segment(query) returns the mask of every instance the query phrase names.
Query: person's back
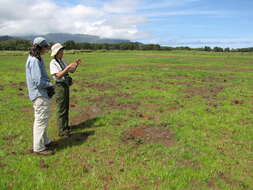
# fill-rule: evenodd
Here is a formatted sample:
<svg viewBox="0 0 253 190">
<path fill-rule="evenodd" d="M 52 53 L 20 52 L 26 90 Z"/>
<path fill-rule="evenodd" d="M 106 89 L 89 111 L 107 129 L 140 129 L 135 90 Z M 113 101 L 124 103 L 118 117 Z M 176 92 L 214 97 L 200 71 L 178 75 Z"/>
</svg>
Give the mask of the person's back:
<svg viewBox="0 0 253 190">
<path fill-rule="evenodd" d="M 26 66 L 26 79 L 28 90 L 30 100 L 33 101 L 38 97 L 40 97 L 40 96 L 48 98 L 48 96 L 46 88 L 52 85 L 45 69 L 44 63 L 42 58 L 39 59 L 31 55 L 29 55 L 27 59 Z"/>
</svg>

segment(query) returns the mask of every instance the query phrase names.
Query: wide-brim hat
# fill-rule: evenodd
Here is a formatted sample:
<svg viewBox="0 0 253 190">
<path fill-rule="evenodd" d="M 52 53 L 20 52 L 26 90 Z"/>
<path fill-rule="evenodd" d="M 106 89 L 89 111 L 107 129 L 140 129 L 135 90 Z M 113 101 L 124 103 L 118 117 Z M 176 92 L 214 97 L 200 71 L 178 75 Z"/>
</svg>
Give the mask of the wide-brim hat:
<svg viewBox="0 0 253 190">
<path fill-rule="evenodd" d="M 66 48 L 59 43 L 54 44 L 51 48 L 51 52 L 52 50 L 51 55 L 53 58 L 56 54 L 57 56 L 57 54 L 59 51 L 60 50 L 64 48 Z"/>
</svg>

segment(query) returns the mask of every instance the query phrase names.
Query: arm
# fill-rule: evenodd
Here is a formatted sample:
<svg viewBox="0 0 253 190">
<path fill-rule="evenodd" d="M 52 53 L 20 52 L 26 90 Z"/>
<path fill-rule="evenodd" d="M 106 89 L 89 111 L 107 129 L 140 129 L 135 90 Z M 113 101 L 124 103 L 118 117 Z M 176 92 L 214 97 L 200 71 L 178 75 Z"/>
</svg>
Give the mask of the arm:
<svg viewBox="0 0 253 190">
<path fill-rule="evenodd" d="M 76 65 L 75 68 L 69 70 L 69 72 L 74 73 L 81 62 L 81 59 L 78 59 L 74 62 L 72 63 Z"/>
<path fill-rule="evenodd" d="M 39 61 L 38 60 L 34 60 L 31 64 L 31 77 L 33 82 L 37 87 L 41 89 L 50 87 L 51 85 L 52 87 L 52 82 L 51 84 L 48 78 L 48 80 L 44 77 L 42 75 L 42 69 Z"/>
<path fill-rule="evenodd" d="M 63 70 L 57 73 L 55 73 L 55 77 L 58 79 L 60 79 L 61 78 L 73 68 L 74 68 L 74 66 L 72 62 L 71 64 L 70 64 Z"/>
</svg>

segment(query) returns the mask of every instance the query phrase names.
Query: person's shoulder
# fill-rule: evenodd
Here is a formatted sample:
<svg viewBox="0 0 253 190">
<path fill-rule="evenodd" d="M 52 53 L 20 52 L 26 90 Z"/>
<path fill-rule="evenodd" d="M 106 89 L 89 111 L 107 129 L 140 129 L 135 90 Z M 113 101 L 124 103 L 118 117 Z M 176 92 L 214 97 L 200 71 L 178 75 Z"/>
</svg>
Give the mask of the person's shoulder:
<svg viewBox="0 0 253 190">
<path fill-rule="evenodd" d="M 29 55 L 28 56 L 27 62 L 32 63 L 38 63 L 39 65 L 40 61 L 38 58 L 37 58 L 33 56 Z"/>
<path fill-rule="evenodd" d="M 50 64 L 56 64 L 57 63 L 56 59 L 52 59 L 50 62 Z"/>
</svg>

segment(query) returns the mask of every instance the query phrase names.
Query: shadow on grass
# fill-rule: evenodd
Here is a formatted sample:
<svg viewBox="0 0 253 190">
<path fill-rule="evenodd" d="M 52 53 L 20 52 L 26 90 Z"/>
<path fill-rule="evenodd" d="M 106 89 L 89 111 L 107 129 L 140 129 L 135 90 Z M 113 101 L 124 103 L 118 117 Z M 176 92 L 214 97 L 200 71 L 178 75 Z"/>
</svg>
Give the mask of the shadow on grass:
<svg viewBox="0 0 253 190">
<path fill-rule="evenodd" d="M 98 117 L 94 117 L 96 118 L 93 118 L 86 120 L 85 121 L 80 123 L 76 125 L 72 125 L 71 128 L 72 131 L 74 131 L 78 129 L 83 129 L 87 128 L 85 129 L 97 127 L 98 126 L 94 126 L 95 123 L 101 119 Z"/>
<path fill-rule="evenodd" d="M 88 137 L 94 135 L 95 133 L 95 131 L 93 130 L 91 131 L 75 133 L 72 133 L 70 137 L 65 137 L 55 141 L 57 144 L 56 151 L 58 151 L 62 149 L 66 149 L 65 148 L 79 145 L 83 144 L 86 140 L 87 142 Z"/>
<path fill-rule="evenodd" d="M 70 137 L 65 137 L 55 141 L 57 144 L 56 151 L 67 148 L 68 147 L 77 146 L 87 141 L 88 137 L 94 135 L 96 131 L 92 130 L 84 132 L 78 132 L 74 133 L 75 130 L 80 129 L 89 129 L 95 127 L 94 124 L 101 118 L 96 117 L 87 120 L 76 125 L 71 126 L 71 128 L 72 132 Z"/>
</svg>

